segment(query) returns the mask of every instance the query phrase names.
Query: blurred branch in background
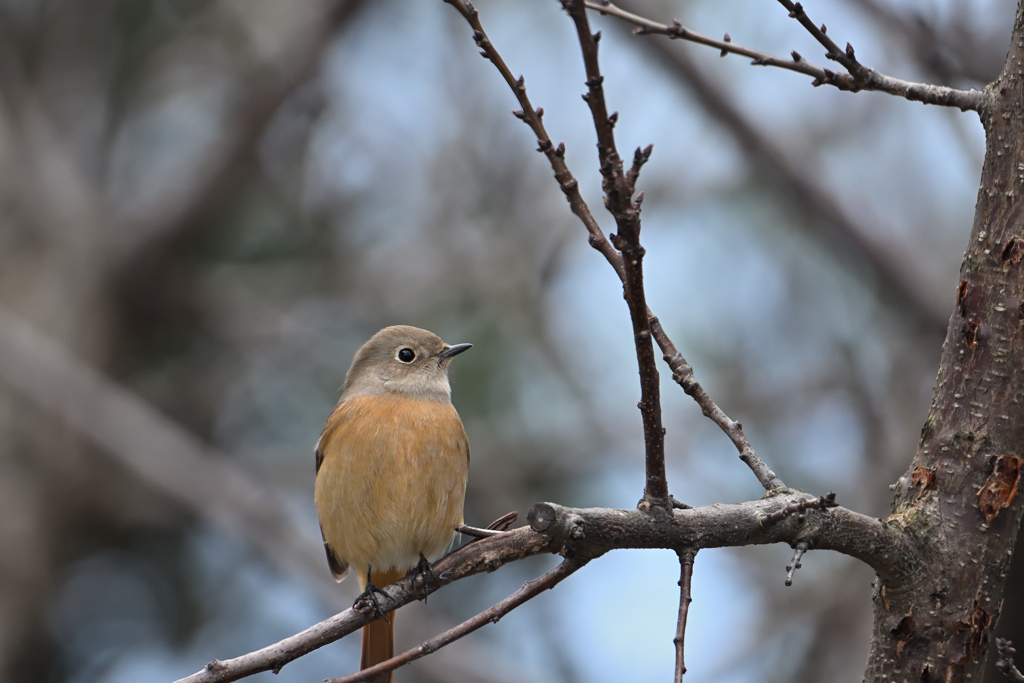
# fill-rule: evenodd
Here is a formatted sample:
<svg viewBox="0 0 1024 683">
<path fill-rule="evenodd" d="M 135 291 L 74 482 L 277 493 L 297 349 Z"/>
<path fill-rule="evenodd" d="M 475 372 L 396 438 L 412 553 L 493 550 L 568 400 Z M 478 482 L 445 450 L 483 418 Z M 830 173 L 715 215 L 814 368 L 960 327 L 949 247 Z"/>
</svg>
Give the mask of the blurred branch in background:
<svg viewBox="0 0 1024 683">
<path fill-rule="evenodd" d="M 905 46 L 917 64 L 923 67 L 937 80 L 943 83 L 965 81 L 982 87 L 998 76 L 1005 54 L 1001 41 L 1005 38 L 1001 33 L 980 27 L 971 8 L 959 4 L 953 7 L 954 15 L 941 23 L 926 17 L 924 8 L 900 8 L 874 0 L 855 0 L 855 4 L 873 18 L 878 28 L 889 33 L 898 45 Z"/>
<path fill-rule="evenodd" d="M 907 259 L 896 251 L 890 240 L 881 240 L 871 233 L 890 234 L 891 230 L 865 227 L 836 197 L 836 190 L 825 183 L 822 174 L 813 168 L 813 161 L 806 154 L 796 159 L 784 146 L 776 143 L 754 125 L 750 118 L 733 105 L 721 87 L 704 73 L 680 47 L 654 37 L 644 40 L 644 45 L 688 91 L 692 92 L 714 121 L 726 127 L 755 165 L 762 167 L 766 175 L 785 189 L 788 196 L 808 218 L 805 226 L 829 247 L 837 262 L 868 271 L 870 279 L 877 280 L 884 293 L 879 298 L 891 299 L 903 314 L 930 330 L 938 340 L 945 331 L 948 319 L 946 300 L 925 294 L 912 269 L 907 268 Z M 618 3 L 635 14 L 639 9 L 632 0 Z"/>
<path fill-rule="evenodd" d="M 60 345 L 17 317 L 0 309 L 0 381 L 37 405 L 56 420 L 81 433 L 153 489 L 183 505 L 189 511 L 230 534 L 240 536 L 285 574 L 317 588 L 323 599 L 334 606 L 340 603 L 335 583 L 323 570 L 322 543 L 309 527 L 281 502 L 278 495 L 248 476 L 223 455 L 217 453 L 128 390 L 123 389 L 72 356 Z"/>
</svg>

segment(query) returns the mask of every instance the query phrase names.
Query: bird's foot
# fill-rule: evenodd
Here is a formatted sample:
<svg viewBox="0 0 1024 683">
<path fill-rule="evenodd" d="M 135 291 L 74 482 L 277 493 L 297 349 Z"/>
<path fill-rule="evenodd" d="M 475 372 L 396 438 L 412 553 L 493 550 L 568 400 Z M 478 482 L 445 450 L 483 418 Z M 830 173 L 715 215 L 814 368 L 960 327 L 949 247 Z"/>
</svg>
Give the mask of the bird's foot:
<svg viewBox="0 0 1024 683">
<path fill-rule="evenodd" d="M 421 553 L 419 561 L 412 571 L 414 578 L 414 587 L 417 579 L 421 580 L 424 592 L 424 602 L 426 602 L 430 592 L 429 587 L 428 577 L 436 583 L 440 580 L 433 571 L 430 563 Z"/>
<path fill-rule="evenodd" d="M 353 609 L 358 612 L 363 613 L 372 611 L 377 618 L 381 618 L 390 623 L 377 597 L 378 594 L 389 600 L 390 596 L 382 589 L 376 586 L 371 583 L 367 583 L 366 588 L 356 599 L 353 604 Z"/>
</svg>

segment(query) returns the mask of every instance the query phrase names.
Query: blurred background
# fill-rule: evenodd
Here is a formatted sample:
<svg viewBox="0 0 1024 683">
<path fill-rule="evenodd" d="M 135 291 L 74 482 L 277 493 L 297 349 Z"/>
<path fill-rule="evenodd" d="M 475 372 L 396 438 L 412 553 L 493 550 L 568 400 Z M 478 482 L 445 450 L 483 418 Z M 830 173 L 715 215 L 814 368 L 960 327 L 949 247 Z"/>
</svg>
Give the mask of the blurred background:
<svg viewBox="0 0 1024 683">
<path fill-rule="evenodd" d="M 642 433 L 628 313 L 612 269 L 589 246 L 526 126 L 510 116 L 516 102 L 491 65 L 478 57 L 466 23 L 444 3 L 352 0 L 0 0 L 0 682 L 167 682 L 288 636 L 352 604 L 355 582 L 334 585 L 323 556 L 312 501 L 314 445 L 358 345 L 385 324 L 414 324 L 475 347 L 453 364 L 452 385 L 473 449 L 466 522 L 479 526 L 536 502 L 633 507 L 643 492 Z M 849 94 L 691 44 L 630 35 L 628 27 L 597 16 L 609 107 L 620 112 L 619 150 L 655 143 L 643 176 L 648 301 L 707 389 L 787 483 L 875 516 L 888 513 L 891 484 L 908 466 L 927 407 L 971 220 L 985 142 L 977 116 L 870 93 Z M 870 633 L 870 570 L 837 554 L 810 552 L 791 589 L 783 586 L 789 547 L 704 551 L 697 558 L 687 644 L 688 682 L 860 680 Z M 501 621 L 398 673 L 398 681 L 667 681 L 672 673 L 678 566 L 672 551 L 615 551 Z M 978 88 L 998 75 L 1012 24 L 1012 1 L 812 0 L 806 10 L 865 63 L 893 76 Z M 572 24 L 552 0 L 479 1 L 482 21 L 515 74 L 525 74 L 528 91 L 606 230 L 581 61 Z M 763 492 L 725 439 L 662 370 L 670 489 L 690 505 L 757 498 Z M 824 51 L 775 2 L 634 2 L 625 5 L 651 17 L 783 56 L 794 50 L 821 65 Z M 554 558 L 536 558 L 460 583 L 400 613 L 397 646 L 404 649 L 484 608 L 554 564 Z M 348 673 L 358 667 L 357 636 L 327 647 L 258 680 L 309 681 Z M 1022 630 L 1024 579 L 1012 580 L 1000 631 Z"/>
</svg>

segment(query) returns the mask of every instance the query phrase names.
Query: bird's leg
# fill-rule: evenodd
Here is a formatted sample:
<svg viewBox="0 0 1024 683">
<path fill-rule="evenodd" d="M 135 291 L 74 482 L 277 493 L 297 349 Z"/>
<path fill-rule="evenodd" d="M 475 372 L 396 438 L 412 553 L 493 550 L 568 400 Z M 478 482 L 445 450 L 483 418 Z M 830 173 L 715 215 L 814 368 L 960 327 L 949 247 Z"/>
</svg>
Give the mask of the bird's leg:
<svg viewBox="0 0 1024 683">
<path fill-rule="evenodd" d="M 415 584 L 415 578 L 421 578 L 424 591 L 424 601 L 426 602 L 429 592 L 428 576 L 436 582 L 439 580 L 432 569 L 430 563 L 421 553 L 419 561 L 412 571 L 414 577 L 414 586 Z"/>
<path fill-rule="evenodd" d="M 381 618 L 390 623 L 377 598 L 377 593 L 389 599 L 391 598 L 383 589 L 374 585 L 371 580 L 371 571 L 368 567 L 367 576 L 366 589 L 358 596 L 353 604 L 353 609 L 362 612 L 366 611 L 365 606 L 370 604 L 376 617 Z"/>
</svg>

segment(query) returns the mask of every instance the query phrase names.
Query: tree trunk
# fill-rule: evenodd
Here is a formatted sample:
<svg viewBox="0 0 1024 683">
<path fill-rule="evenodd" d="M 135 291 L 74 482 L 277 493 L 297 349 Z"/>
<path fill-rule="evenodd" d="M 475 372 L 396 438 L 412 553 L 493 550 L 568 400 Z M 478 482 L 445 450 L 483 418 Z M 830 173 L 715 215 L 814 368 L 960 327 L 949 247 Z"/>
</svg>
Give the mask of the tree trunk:
<svg viewBox="0 0 1024 683">
<path fill-rule="evenodd" d="M 866 676 L 867 681 L 949 681 L 980 680 L 990 639 L 1002 607 L 1002 596 L 1023 508 L 1017 489 L 1024 459 L 1024 204 L 1019 197 L 1024 191 L 1024 0 L 1017 10 L 1009 52 L 1000 78 L 988 87 L 989 105 L 980 113 L 986 132 L 986 152 L 973 227 L 961 269 L 961 279 L 943 348 L 931 407 L 912 466 L 897 482 L 892 514 L 886 522 L 904 529 L 918 545 L 926 562 L 918 574 L 902 582 L 876 580 L 874 630 Z"/>
</svg>

